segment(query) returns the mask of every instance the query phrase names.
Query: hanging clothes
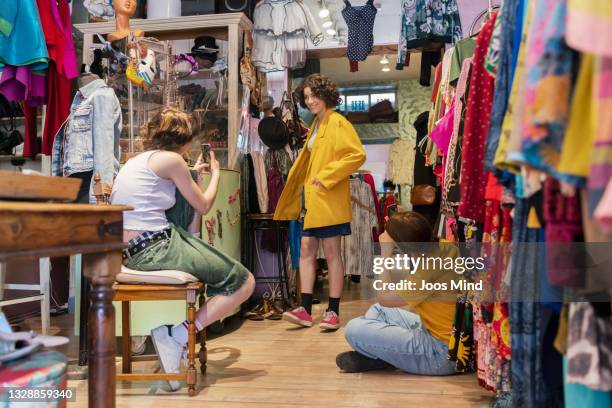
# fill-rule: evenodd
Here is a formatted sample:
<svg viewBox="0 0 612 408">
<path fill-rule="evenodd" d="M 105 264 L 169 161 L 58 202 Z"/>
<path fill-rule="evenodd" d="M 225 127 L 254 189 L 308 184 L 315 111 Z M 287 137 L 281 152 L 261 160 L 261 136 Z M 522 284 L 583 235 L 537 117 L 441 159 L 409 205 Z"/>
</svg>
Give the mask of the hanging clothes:
<svg viewBox="0 0 612 408">
<path fill-rule="evenodd" d="M 612 80 L 612 57 L 606 57 L 596 59 L 593 96 L 592 102 L 595 113 L 594 121 L 595 133 L 595 138 L 591 152 L 591 163 L 589 177 L 587 185 L 589 196 L 589 209 L 592 214 L 598 206 L 602 205 L 601 201 L 612 177 Z M 601 207 L 600 214 L 603 214 L 603 207 Z"/>
<path fill-rule="evenodd" d="M 257 190 L 257 195 L 259 206 L 260 213 L 268 213 L 269 205 L 268 180 L 267 182 L 268 173 L 267 174 L 262 153 L 258 151 L 251 152 L 251 157 L 253 162 L 255 179 Z"/>
<path fill-rule="evenodd" d="M 483 27 L 478 37 L 474 57 L 474 63 L 471 75 L 463 140 L 461 167 L 461 196 L 462 200 L 458 208 L 458 214 L 462 217 L 480 222 L 484 222 L 485 206 L 484 196 L 487 178 L 484 172 L 484 160 L 485 146 L 493 99 L 494 79 L 488 74 L 483 65 L 491 38 L 494 25 L 498 13 L 494 13 Z"/>
<path fill-rule="evenodd" d="M 473 57 L 469 57 L 464 60 L 456 90 L 455 103 L 455 111 L 452 136 L 447 156 L 446 163 L 441 200 L 441 213 L 453 218 L 457 216 L 456 211 L 460 201 L 460 185 L 459 183 L 461 171 L 461 157 L 466 110 L 467 110 L 467 98 L 471 73 Z"/>
<path fill-rule="evenodd" d="M 581 384 L 598 391 L 612 391 L 612 341 L 612 318 L 609 314 L 605 316 L 598 316 L 591 302 L 571 302 L 570 306 L 568 326 L 567 353 L 567 370 L 566 381 L 570 384 Z"/>
<path fill-rule="evenodd" d="M 524 111 L 521 149 L 525 163 L 554 175 L 554 177 L 575 184 L 579 181 L 556 171 L 560 152 L 567 125 L 572 89 L 571 77 L 574 66 L 574 53 L 565 44 L 566 1 L 538 0 L 536 6 L 530 31 L 528 35 L 525 65 L 526 74 L 525 78 Z"/>
<path fill-rule="evenodd" d="M 20 66 L 30 65 L 34 71 L 41 71 L 47 68 L 49 57 L 38 9 L 35 0 L 13 0 L 3 2 L 0 12 L 0 72 L 5 65 Z"/>
<path fill-rule="evenodd" d="M 306 5 L 300 0 L 263 0 L 255 6 L 253 17 L 253 37 L 254 43 L 252 55 L 252 62 L 259 71 L 265 72 L 280 71 L 287 69 L 303 68 L 306 60 L 306 51 L 309 39 L 316 46 L 323 40 L 323 35 L 314 18 Z"/>
<path fill-rule="evenodd" d="M 401 9 L 402 14 L 400 35 L 396 69 L 403 69 L 409 50 L 426 45 L 432 42 L 447 43 L 454 43 L 462 37 L 461 23 L 456 0 L 402 0 Z"/>
<path fill-rule="evenodd" d="M 569 46 L 585 53 L 590 53 L 608 57 L 612 57 L 612 45 L 609 40 L 612 36 L 612 3 L 598 0 L 567 0 L 568 13 L 567 14 L 567 28 L 566 39 Z"/>
<path fill-rule="evenodd" d="M 495 73 L 495 89 L 485 155 L 485 169 L 488 171 L 499 172 L 493 164 L 495 153 L 498 147 L 501 134 L 502 122 L 507 109 L 512 85 L 511 66 L 514 49 L 518 49 L 520 42 L 514 43 L 515 37 L 516 22 L 518 18 L 517 5 L 523 0 L 505 0 L 500 12 L 500 18 L 496 21 L 496 28 L 499 27 L 499 40 L 497 62 Z M 498 20 L 501 24 L 497 24 Z"/>
<path fill-rule="evenodd" d="M 378 230 L 378 220 L 376 216 L 376 209 L 369 185 L 359 178 L 350 178 L 350 184 L 352 213 L 351 228 L 351 235 L 342 236 L 342 254 L 345 273 L 352 275 L 361 275 L 368 276 L 372 274 L 372 267 L 374 256 L 373 231 Z"/>
<path fill-rule="evenodd" d="M 413 176 L 409 170 L 412 163 L 412 160 L 414 148 L 412 144 L 406 139 L 398 138 L 400 139 L 395 140 L 390 147 L 389 156 L 387 166 L 388 177 L 395 185 L 413 185 Z"/>
<path fill-rule="evenodd" d="M 364 6 L 355 7 L 351 5 L 350 0 L 344 0 L 345 7 L 342 11 L 342 15 L 348 27 L 348 33 L 347 56 L 350 62 L 350 72 L 354 72 L 358 71 L 358 61 L 365 61 L 370 53 L 374 42 L 373 27 L 377 11 L 373 4 L 373 0 L 368 0 Z"/>
</svg>

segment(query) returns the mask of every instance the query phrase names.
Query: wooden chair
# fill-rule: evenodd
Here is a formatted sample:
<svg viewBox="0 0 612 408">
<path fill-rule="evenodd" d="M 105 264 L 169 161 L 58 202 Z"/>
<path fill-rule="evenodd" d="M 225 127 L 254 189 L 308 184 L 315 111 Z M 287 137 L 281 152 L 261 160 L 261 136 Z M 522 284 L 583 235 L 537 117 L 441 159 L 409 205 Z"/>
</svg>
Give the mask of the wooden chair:
<svg viewBox="0 0 612 408">
<path fill-rule="evenodd" d="M 196 312 L 195 303 L 199 294 L 199 307 L 205 302 L 204 293 L 205 286 L 194 277 L 184 272 L 176 271 L 159 271 L 141 272 L 122 267 L 122 272 L 116 278 L 117 282 L 113 285 L 114 295 L 113 300 L 122 302 L 122 373 L 117 375 L 118 381 L 183 381 L 187 383 L 189 396 L 196 396 L 197 375 L 195 365 L 195 353 L 196 335 L 195 316 Z M 187 354 L 188 367 L 185 373 L 168 374 L 164 373 L 132 373 L 132 362 L 139 361 L 152 361 L 157 360 L 157 355 L 137 356 L 131 356 L 130 311 L 130 302 L 137 301 L 168 301 L 171 300 L 185 300 L 187 304 L 187 319 L 189 323 L 188 333 Z M 94 193 L 97 204 L 110 204 L 111 186 L 101 181 L 97 173 L 94 179 Z M 201 373 L 205 374 L 207 357 L 205 329 L 201 333 L 201 346 L 199 354 L 200 368 Z"/>
</svg>

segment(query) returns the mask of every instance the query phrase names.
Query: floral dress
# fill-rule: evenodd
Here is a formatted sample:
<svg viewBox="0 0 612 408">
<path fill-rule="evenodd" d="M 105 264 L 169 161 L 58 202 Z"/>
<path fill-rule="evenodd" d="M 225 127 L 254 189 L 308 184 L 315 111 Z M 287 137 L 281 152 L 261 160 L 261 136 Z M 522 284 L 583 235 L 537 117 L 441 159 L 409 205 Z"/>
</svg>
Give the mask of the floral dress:
<svg viewBox="0 0 612 408">
<path fill-rule="evenodd" d="M 447 43 L 454 43 L 462 38 L 462 32 L 458 6 L 455 0 L 402 0 L 402 20 L 398 50 L 397 67 L 404 67 L 408 54 L 408 50 L 434 42 Z"/>
</svg>

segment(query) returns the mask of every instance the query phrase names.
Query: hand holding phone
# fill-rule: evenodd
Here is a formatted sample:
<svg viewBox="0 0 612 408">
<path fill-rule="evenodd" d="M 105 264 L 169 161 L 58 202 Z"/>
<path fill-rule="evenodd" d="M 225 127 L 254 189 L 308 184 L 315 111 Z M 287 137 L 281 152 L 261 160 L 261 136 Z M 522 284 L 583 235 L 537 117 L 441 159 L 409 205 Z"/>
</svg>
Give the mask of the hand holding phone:
<svg viewBox="0 0 612 408">
<path fill-rule="evenodd" d="M 212 149 L 210 144 L 208 143 L 202 143 L 201 145 L 202 155 L 202 159 L 204 163 L 209 164 L 211 163 L 211 154 L 210 154 Z"/>
</svg>

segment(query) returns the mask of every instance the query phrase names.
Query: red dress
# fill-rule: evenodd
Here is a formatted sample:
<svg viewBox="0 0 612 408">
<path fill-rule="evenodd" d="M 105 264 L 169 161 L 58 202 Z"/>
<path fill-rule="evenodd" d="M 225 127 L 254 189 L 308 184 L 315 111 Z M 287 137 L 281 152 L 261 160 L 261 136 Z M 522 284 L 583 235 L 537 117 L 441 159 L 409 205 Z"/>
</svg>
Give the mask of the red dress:
<svg viewBox="0 0 612 408">
<path fill-rule="evenodd" d="M 485 218 L 485 191 L 487 183 L 487 175 L 484 169 L 484 160 L 486 140 L 488 132 L 493 101 L 494 85 L 494 79 L 484 67 L 484 61 L 487 54 L 497 12 L 483 27 L 477 39 L 470 82 L 463 139 L 461 162 L 461 175 L 460 184 L 461 200 L 458 210 L 460 216 L 483 223 Z"/>
</svg>

